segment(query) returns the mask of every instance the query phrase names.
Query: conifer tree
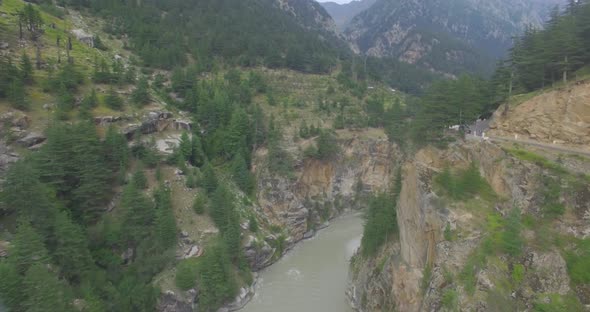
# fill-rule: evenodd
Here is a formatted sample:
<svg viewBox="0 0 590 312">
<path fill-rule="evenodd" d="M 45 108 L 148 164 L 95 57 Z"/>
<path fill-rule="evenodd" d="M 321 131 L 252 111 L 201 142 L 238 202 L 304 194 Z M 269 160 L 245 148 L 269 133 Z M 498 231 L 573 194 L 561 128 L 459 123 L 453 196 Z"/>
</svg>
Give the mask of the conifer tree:
<svg viewBox="0 0 590 312">
<path fill-rule="evenodd" d="M 10 255 L 10 259 L 16 266 L 17 271 L 21 274 L 24 274 L 33 264 L 46 264 L 49 260 L 49 258 L 47 250 L 40 235 L 35 230 L 28 221 L 20 220 L 14 239 L 14 247 Z"/>
<path fill-rule="evenodd" d="M 239 188 L 247 194 L 251 195 L 255 187 L 255 179 L 251 172 L 248 170 L 247 165 L 244 159 L 241 154 L 237 154 L 232 162 L 232 176 Z"/>
<path fill-rule="evenodd" d="M 208 194 L 212 194 L 215 191 L 218 186 L 218 181 L 214 170 L 210 163 L 206 163 L 204 166 L 203 170 L 202 187 L 206 190 Z"/>
<path fill-rule="evenodd" d="M 133 183 L 135 187 L 141 190 L 142 189 L 146 189 L 148 185 L 147 184 L 147 179 L 144 172 L 144 168 L 142 163 L 138 161 L 135 172 L 132 179 L 133 179 Z"/>
<path fill-rule="evenodd" d="M 8 93 L 8 98 L 12 106 L 17 109 L 22 110 L 28 110 L 30 105 L 26 98 L 26 95 L 23 82 L 18 79 L 13 79 L 9 86 Z"/>
<path fill-rule="evenodd" d="M 116 92 L 113 88 L 111 88 L 104 99 L 104 103 L 110 108 L 114 110 L 122 110 L 123 108 L 123 101 Z"/>
<path fill-rule="evenodd" d="M 62 282 L 58 280 L 57 276 L 44 265 L 40 264 L 35 264 L 28 269 L 25 276 L 23 284 L 26 297 L 23 306 L 27 312 L 45 312 L 49 309 L 53 311 L 70 311 L 69 302 L 70 296 L 67 292 Z"/>
<path fill-rule="evenodd" d="M 33 66 L 29 57 L 27 53 L 23 53 L 21 59 L 21 78 L 24 83 L 29 84 L 33 83 Z"/>
<path fill-rule="evenodd" d="M 170 189 L 161 186 L 155 193 L 154 196 L 156 203 L 156 218 L 155 222 L 156 230 L 156 237 L 161 247 L 165 249 L 175 246 L 177 238 L 177 230 L 175 217 L 172 208 L 171 193 Z"/>
<path fill-rule="evenodd" d="M 10 167 L 6 174 L 1 195 L 2 205 L 8 211 L 16 211 L 19 218 L 30 220 L 34 226 L 38 228 L 44 235 L 48 235 L 51 231 L 53 221 L 56 211 L 55 205 L 50 191 L 45 185 L 40 182 L 38 174 L 29 161 L 21 160 Z"/>
<path fill-rule="evenodd" d="M 149 87 L 147 79 L 148 78 L 142 77 L 139 81 L 135 90 L 132 92 L 131 97 L 132 101 L 138 106 L 140 106 L 141 107 L 150 102 Z"/>
<path fill-rule="evenodd" d="M 201 193 L 199 193 L 195 198 L 193 204 L 193 209 L 195 212 L 196 213 L 200 215 L 204 213 L 208 200 L 205 194 Z"/>
<path fill-rule="evenodd" d="M 56 246 L 53 253 L 54 262 L 60 266 L 62 274 L 70 281 L 79 282 L 83 276 L 92 267 L 92 257 L 88 248 L 88 242 L 82 229 L 77 224 L 73 223 L 69 215 L 65 212 L 59 212 L 56 218 L 55 225 L 55 242 Z"/>
<path fill-rule="evenodd" d="M 207 160 L 206 156 L 203 150 L 200 137 L 197 135 L 193 135 L 191 145 L 192 143 L 191 154 L 191 163 L 195 166 L 200 167 L 204 165 Z"/>
<path fill-rule="evenodd" d="M 186 132 L 183 132 L 180 139 L 179 147 L 179 151 L 181 154 L 184 160 L 190 160 L 192 157 L 192 144 L 191 140 Z"/>
<path fill-rule="evenodd" d="M 22 288 L 22 278 L 17 271 L 15 265 L 6 261 L 0 261 L 0 297 L 2 302 L 12 311 L 20 311 L 23 309 L 21 307 L 23 303 L 24 299 Z"/>
</svg>

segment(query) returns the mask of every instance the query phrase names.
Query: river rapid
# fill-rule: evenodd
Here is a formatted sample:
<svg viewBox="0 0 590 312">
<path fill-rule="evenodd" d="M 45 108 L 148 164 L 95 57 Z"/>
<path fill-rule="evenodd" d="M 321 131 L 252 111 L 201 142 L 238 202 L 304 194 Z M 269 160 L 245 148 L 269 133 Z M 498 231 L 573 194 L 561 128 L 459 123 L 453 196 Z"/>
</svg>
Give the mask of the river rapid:
<svg viewBox="0 0 590 312">
<path fill-rule="evenodd" d="M 359 246 L 362 234 L 362 220 L 360 214 L 343 216 L 332 221 L 329 227 L 318 232 L 316 236 L 310 239 L 299 243 L 280 260 L 260 273 L 254 297 L 241 311 L 250 312 L 352 312 L 345 295 L 348 274 L 349 260 Z"/>
</svg>

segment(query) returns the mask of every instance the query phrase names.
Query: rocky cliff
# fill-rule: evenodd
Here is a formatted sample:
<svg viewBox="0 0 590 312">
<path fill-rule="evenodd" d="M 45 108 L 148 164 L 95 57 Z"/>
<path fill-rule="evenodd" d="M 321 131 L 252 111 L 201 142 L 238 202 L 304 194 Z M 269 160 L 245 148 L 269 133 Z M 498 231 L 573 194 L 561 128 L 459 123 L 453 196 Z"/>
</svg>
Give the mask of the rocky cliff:
<svg viewBox="0 0 590 312">
<path fill-rule="evenodd" d="M 521 33 L 525 26 L 530 25 L 540 27 L 551 6 L 562 1 L 519 1 L 496 0 L 492 1 L 474 0 L 449 1 L 433 0 L 422 1 L 414 0 L 392 1 L 388 0 L 379 0 L 369 9 L 356 16 L 350 23 L 345 33 L 354 50 L 364 54 L 381 57 L 385 56 L 397 58 L 402 61 L 422 66 L 435 71 L 456 74 L 465 70 L 478 71 L 490 70 L 494 59 L 502 56 L 511 45 L 513 37 Z"/>
<path fill-rule="evenodd" d="M 590 188 L 587 180 L 563 172 L 559 173 L 515 158 L 498 146 L 487 142 L 462 142 L 451 145 L 446 151 L 426 147 L 403 165 L 403 185 L 397 208 L 399 235 L 384 246 L 377 256 L 366 258 L 356 255 L 351 265 L 351 283 L 348 293 L 352 305 L 359 311 L 503 311 L 527 309 L 544 305 L 554 308 L 562 303 L 571 311 L 582 311 L 584 305 L 590 304 L 587 284 L 571 282 L 575 274 L 568 270 L 574 261 L 570 258 L 577 248 L 574 242 L 590 235 L 589 208 Z M 495 195 L 480 195 L 468 200 L 452 200 L 432 180 L 446 168 L 467 169 L 471 164 L 476 164 L 477 169 Z M 525 224 L 517 237 L 522 236 L 522 251 L 516 255 L 509 255 L 500 248 L 502 239 L 507 239 L 508 216 L 515 207 L 519 208 L 521 222 Z M 546 205 L 551 199 L 563 207 L 566 211 L 557 218 L 550 217 Z M 559 181 L 558 192 L 550 199 L 547 186 L 550 181 Z M 562 244 L 551 241 L 557 237 L 562 240 Z"/>
<path fill-rule="evenodd" d="M 522 139 L 529 139 L 546 143 L 564 144 L 587 149 L 590 145 L 590 81 L 583 81 L 552 90 L 533 97 L 515 106 L 504 107 L 496 112 L 491 127 L 490 135 L 512 138 L 516 135 Z"/>
<path fill-rule="evenodd" d="M 281 255 L 273 255 L 277 251 L 276 244 L 277 236 L 284 235 L 286 245 L 284 251 L 298 241 L 313 236 L 316 230 L 326 225 L 329 220 L 347 210 L 363 208 L 363 203 L 357 202 L 358 195 L 387 189 L 391 180 L 391 174 L 399 154 L 396 146 L 390 143 L 384 138 L 360 138 L 360 132 L 355 135 L 339 139 L 341 153 L 334 159 L 324 161 L 303 157 L 300 148 L 311 142 L 300 142 L 301 146 L 291 146 L 297 156 L 295 172 L 288 177 L 271 174 L 265 164 L 267 150 L 259 150 L 256 157 L 256 171 L 258 178 L 258 201 L 257 214 L 268 227 L 283 228 L 285 233 L 274 233 L 263 239 L 254 237 L 248 238 L 245 247 L 245 252 L 255 270 L 269 265 Z"/>
</svg>

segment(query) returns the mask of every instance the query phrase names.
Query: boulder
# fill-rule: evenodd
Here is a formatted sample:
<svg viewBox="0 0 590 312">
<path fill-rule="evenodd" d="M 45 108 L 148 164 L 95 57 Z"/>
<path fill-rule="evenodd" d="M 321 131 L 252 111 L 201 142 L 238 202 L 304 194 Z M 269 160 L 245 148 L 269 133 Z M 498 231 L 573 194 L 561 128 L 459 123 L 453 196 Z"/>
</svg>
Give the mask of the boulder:
<svg viewBox="0 0 590 312">
<path fill-rule="evenodd" d="M 42 134 L 35 132 L 31 132 L 23 138 L 17 140 L 17 143 L 22 146 L 27 148 L 42 143 L 46 140 L 46 137 Z"/>
<path fill-rule="evenodd" d="M 252 269 L 252 271 L 257 271 L 266 267 L 271 264 L 272 264 L 275 251 L 265 240 L 259 241 L 256 237 L 249 234 L 244 245 L 244 254 Z"/>
<path fill-rule="evenodd" d="M 174 128 L 175 130 L 184 131 L 190 131 L 192 128 L 192 122 L 189 120 L 182 119 L 178 119 L 174 121 Z"/>
<path fill-rule="evenodd" d="M 157 308 L 157 312 L 193 312 L 193 304 L 191 300 L 189 303 L 189 299 L 185 299 L 181 296 L 172 291 L 165 291 L 160 297 L 158 301 Z M 195 296 L 196 298 L 196 291 Z"/>
<path fill-rule="evenodd" d="M 124 264 L 129 264 L 132 260 L 134 256 L 134 249 L 132 248 L 127 248 L 121 255 L 121 259 L 122 259 Z"/>
<path fill-rule="evenodd" d="M 127 139 L 128 140 L 132 140 L 135 136 L 136 132 L 140 129 L 140 125 L 136 124 L 129 124 L 122 129 L 121 132 Z"/>
<path fill-rule="evenodd" d="M 5 50 L 9 48 L 10 47 L 9 43 L 5 42 L 0 42 L 0 50 Z"/>
</svg>

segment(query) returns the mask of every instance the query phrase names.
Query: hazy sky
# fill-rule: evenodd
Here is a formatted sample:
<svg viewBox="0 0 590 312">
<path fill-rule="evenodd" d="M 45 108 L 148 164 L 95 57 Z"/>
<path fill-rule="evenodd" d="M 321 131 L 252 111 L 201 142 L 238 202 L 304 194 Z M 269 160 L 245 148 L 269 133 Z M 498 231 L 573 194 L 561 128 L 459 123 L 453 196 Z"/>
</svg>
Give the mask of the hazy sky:
<svg viewBox="0 0 590 312">
<path fill-rule="evenodd" d="M 334 2 L 342 4 L 345 3 L 351 2 L 353 0 L 317 0 L 315 1 L 322 2 Z"/>
</svg>

